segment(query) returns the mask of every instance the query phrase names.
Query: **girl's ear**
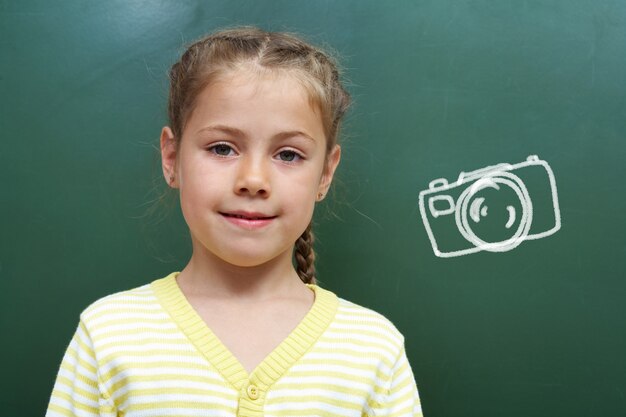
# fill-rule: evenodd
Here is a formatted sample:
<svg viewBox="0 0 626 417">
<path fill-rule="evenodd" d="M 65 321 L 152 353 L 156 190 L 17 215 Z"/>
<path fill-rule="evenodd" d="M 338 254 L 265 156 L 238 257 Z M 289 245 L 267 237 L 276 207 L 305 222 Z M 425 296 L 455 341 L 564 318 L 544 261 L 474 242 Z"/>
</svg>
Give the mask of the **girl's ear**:
<svg viewBox="0 0 626 417">
<path fill-rule="evenodd" d="M 173 133 L 170 127 L 166 126 L 162 129 L 160 140 L 160 147 L 161 153 L 163 174 L 167 183 L 173 188 L 178 188 L 178 181 L 176 168 L 177 156 L 177 144 Z"/>
<path fill-rule="evenodd" d="M 340 161 L 341 155 L 341 149 L 339 145 L 335 145 L 328 155 L 327 157 L 326 164 L 318 189 L 318 201 L 321 201 L 327 193 L 329 189 L 336 169 Z"/>
</svg>

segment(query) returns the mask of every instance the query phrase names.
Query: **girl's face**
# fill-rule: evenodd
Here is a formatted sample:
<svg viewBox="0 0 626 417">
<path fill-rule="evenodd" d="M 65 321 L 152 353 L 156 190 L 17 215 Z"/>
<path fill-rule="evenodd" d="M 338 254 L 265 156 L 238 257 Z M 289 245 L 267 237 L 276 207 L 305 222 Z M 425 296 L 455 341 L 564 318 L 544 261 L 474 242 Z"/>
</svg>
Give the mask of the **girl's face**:
<svg viewBox="0 0 626 417">
<path fill-rule="evenodd" d="M 279 258 L 290 262 L 294 243 L 310 222 L 318 194 L 326 194 L 340 157 L 340 150 L 337 145 L 327 156 L 323 125 L 319 111 L 311 107 L 308 94 L 298 80 L 286 74 L 275 76 L 258 76 L 243 70 L 238 70 L 208 86 L 198 97 L 177 150 L 171 129 L 164 127 L 161 137 L 161 145 L 164 173 L 167 179 L 173 174 L 174 180 L 171 185 L 180 189 L 180 198 L 183 215 L 190 229 L 195 251 L 200 250 L 233 265 L 246 267 L 260 265 Z"/>
</svg>

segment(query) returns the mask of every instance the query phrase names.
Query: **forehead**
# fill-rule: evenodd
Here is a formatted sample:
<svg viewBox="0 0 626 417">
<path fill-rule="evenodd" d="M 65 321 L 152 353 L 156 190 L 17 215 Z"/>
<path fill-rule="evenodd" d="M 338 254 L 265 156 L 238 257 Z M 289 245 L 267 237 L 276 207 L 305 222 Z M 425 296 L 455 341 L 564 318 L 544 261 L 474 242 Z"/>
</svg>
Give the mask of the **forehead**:
<svg viewBox="0 0 626 417">
<path fill-rule="evenodd" d="M 324 138 L 321 114 L 318 107 L 311 99 L 311 95 L 298 77 L 287 71 L 266 71 L 260 72 L 245 70 L 234 70 L 221 75 L 208 84 L 199 94 L 186 127 L 193 129 L 200 125 L 215 122 L 228 124 L 245 129 L 258 128 L 262 127 L 279 129 L 286 128 L 297 128 L 308 129 L 311 135 Z"/>
<path fill-rule="evenodd" d="M 250 94 L 249 98 L 255 94 L 267 94 L 272 92 L 277 94 L 297 96 L 301 100 L 308 100 L 313 110 L 317 112 L 317 100 L 314 100 L 314 94 L 307 86 L 305 80 L 307 78 L 295 70 L 279 69 L 269 69 L 258 67 L 248 64 L 237 69 L 220 72 L 209 84 L 202 92 L 210 94 L 210 89 L 218 87 L 230 90 L 235 89 L 238 94 Z"/>
</svg>

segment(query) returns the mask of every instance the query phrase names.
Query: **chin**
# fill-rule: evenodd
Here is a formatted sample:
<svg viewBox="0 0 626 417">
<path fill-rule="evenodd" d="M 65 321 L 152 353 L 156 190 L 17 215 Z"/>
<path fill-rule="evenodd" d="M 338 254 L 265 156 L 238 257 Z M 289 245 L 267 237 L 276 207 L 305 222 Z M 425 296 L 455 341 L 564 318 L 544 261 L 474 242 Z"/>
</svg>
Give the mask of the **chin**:
<svg viewBox="0 0 626 417">
<path fill-rule="evenodd" d="M 291 263 L 293 245 L 288 245 L 284 241 L 285 247 L 277 242 L 272 242 L 255 240 L 251 241 L 239 240 L 235 242 L 215 242 L 207 239 L 207 243 L 218 243 L 216 244 L 203 244 L 202 239 L 194 239 L 194 247 L 199 250 L 197 255 L 210 258 L 218 262 L 224 262 L 233 266 L 246 268 L 259 266 L 267 264 L 271 262 L 279 262 L 284 258 L 289 263 Z"/>
<path fill-rule="evenodd" d="M 245 255 L 241 255 L 232 257 L 222 258 L 222 260 L 234 266 L 245 268 L 251 268 L 256 267 L 267 264 L 272 261 L 277 259 L 279 257 L 257 256 L 249 254 Z"/>
<path fill-rule="evenodd" d="M 255 267 L 267 264 L 273 261 L 280 261 L 280 258 L 287 257 L 289 262 L 291 262 L 291 247 L 284 250 L 277 250 L 273 251 L 268 248 L 261 248 L 259 244 L 255 244 L 254 247 L 245 247 L 245 245 L 240 246 L 227 251 L 222 251 L 214 253 L 220 259 L 232 265 L 240 267 Z"/>
</svg>

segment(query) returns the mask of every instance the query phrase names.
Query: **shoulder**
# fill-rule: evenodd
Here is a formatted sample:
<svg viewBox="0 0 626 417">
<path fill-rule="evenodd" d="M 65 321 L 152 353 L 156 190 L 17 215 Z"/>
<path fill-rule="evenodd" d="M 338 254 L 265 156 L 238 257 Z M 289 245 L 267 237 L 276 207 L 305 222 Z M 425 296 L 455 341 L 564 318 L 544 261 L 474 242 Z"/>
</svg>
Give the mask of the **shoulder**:
<svg viewBox="0 0 626 417">
<path fill-rule="evenodd" d="M 338 304 L 336 314 L 332 322 L 329 330 L 342 333 L 344 339 L 352 339 L 357 343 L 362 343 L 384 347 L 388 352 L 394 356 L 400 355 L 404 348 L 404 337 L 391 320 L 382 314 L 367 307 L 358 304 L 340 297 L 338 297 Z"/>
<path fill-rule="evenodd" d="M 337 314 L 337 318 L 347 323 L 352 323 L 358 325 L 367 325 L 371 328 L 380 331 L 383 336 L 397 340 L 403 343 L 404 337 L 391 320 L 382 314 L 367 307 L 355 303 L 339 297 L 339 302 Z"/>
<path fill-rule="evenodd" d="M 162 310 L 157 298 L 154 293 L 149 283 L 135 288 L 114 293 L 103 297 L 93 302 L 83 310 L 80 316 L 80 320 L 89 328 L 96 327 L 114 321 L 122 322 L 124 321 L 135 320 L 142 317 L 147 318 Z"/>
</svg>

